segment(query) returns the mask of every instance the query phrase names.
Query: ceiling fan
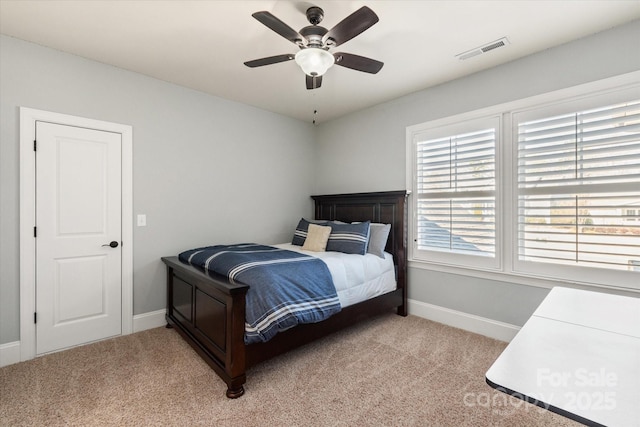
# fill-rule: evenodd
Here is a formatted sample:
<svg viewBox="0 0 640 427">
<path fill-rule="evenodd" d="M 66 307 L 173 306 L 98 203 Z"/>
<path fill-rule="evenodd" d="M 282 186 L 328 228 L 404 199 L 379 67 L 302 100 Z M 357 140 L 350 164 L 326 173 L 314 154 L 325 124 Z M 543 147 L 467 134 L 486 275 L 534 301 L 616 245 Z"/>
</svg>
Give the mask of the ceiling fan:
<svg viewBox="0 0 640 427">
<path fill-rule="evenodd" d="M 306 75 L 306 89 L 315 89 L 321 86 L 323 74 L 334 64 L 355 70 L 374 74 L 378 72 L 384 64 L 376 60 L 344 52 L 330 53 L 329 49 L 340 45 L 350 40 L 374 25 L 380 18 L 369 8 L 365 6 L 356 11 L 337 24 L 330 30 L 318 25 L 324 17 L 324 12 L 320 7 L 312 6 L 307 9 L 306 16 L 311 25 L 304 27 L 298 32 L 293 29 L 269 12 L 265 11 L 257 12 L 251 15 L 260 22 L 280 35 L 298 46 L 301 50 L 294 54 L 285 54 L 268 57 L 245 62 L 245 65 L 252 68 L 293 60 L 300 66 Z"/>
</svg>

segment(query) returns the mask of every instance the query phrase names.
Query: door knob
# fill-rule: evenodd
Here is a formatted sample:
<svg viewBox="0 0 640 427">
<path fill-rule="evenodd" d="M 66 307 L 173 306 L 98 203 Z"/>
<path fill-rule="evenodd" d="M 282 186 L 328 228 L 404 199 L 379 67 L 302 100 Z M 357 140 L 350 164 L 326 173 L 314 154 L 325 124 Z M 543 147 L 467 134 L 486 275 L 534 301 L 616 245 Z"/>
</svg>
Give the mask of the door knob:
<svg viewBox="0 0 640 427">
<path fill-rule="evenodd" d="M 110 246 L 111 248 L 115 248 L 119 246 L 117 245 L 119 245 L 117 241 L 112 241 L 108 244 L 101 245 L 103 246 L 101 247 Z"/>
</svg>

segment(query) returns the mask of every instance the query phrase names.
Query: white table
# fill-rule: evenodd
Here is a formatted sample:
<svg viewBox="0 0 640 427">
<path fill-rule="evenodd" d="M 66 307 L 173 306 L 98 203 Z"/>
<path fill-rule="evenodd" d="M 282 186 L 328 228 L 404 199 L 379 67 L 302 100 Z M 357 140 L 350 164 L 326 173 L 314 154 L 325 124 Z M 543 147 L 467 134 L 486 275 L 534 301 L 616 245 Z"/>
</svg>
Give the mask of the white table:
<svg viewBox="0 0 640 427">
<path fill-rule="evenodd" d="M 486 373 L 486 383 L 497 389 L 587 425 L 626 426 L 640 426 L 640 298 L 627 297 L 560 287 L 554 287 L 549 294 L 507 347 Z"/>
</svg>

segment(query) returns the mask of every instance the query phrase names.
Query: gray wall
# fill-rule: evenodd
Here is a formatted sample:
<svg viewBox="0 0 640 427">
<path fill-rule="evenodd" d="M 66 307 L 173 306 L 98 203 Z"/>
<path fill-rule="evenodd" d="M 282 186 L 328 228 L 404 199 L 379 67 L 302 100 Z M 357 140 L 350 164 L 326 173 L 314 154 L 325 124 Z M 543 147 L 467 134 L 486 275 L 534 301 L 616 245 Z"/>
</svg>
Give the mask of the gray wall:
<svg viewBox="0 0 640 427">
<path fill-rule="evenodd" d="M 316 193 L 348 192 L 394 190 L 406 188 L 406 127 L 424 122 L 581 84 L 634 71 L 640 70 L 640 20 L 514 61 L 510 63 L 400 98 L 320 125 L 317 132 Z M 416 300 L 516 325 L 523 325 L 548 292 L 548 289 L 426 270 L 421 268 L 409 268 L 410 298 Z"/>
<path fill-rule="evenodd" d="M 134 227 L 134 315 L 161 309 L 165 306 L 165 275 L 159 258 L 199 245 L 237 241 L 280 242 L 290 239 L 299 217 L 313 213 L 309 196 L 313 191 L 314 127 L 310 124 L 241 104 L 228 101 L 147 77 L 5 36 L 0 38 L 0 344 L 19 340 L 19 106 L 132 125 L 133 129 L 133 184 L 134 214 L 147 214 L 147 227 Z"/>
</svg>

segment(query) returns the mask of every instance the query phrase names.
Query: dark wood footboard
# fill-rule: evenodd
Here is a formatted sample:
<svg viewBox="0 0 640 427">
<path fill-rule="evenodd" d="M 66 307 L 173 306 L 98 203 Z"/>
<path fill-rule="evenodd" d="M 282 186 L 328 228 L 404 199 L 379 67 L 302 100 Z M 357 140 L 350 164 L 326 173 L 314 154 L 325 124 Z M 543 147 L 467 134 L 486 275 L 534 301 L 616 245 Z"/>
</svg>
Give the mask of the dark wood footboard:
<svg viewBox="0 0 640 427">
<path fill-rule="evenodd" d="M 250 286 L 230 284 L 224 277 L 207 274 L 193 267 L 181 263 L 177 257 L 166 257 L 161 259 L 167 266 L 167 323 L 172 325 L 228 385 L 227 396 L 233 398 L 241 396 L 244 392 L 243 385 L 246 379 L 244 334 L 245 324 L 245 309 L 246 293 Z"/>
<path fill-rule="evenodd" d="M 250 286 L 230 283 L 226 278 L 183 263 L 176 256 L 161 258 L 167 267 L 167 320 L 227 384 L 226 396 L 236 398 L 243 395 L 247 369 L 255 364 L 305 344 L 351 325 L 363 319 L 394 310 L 400 315 L 407 316 L 406 251 L 406 191 L 395 192 L 366 193 L 325 196 L 312 196 L 316 204 L 316 218 L 349 222 L 367 220 L 392 224 L 391 232 L 386 250 L 393 255 L 396 267 L 397 289 L 372 299 L 345 308 L 340 312 L 319 323 L 300 325 L 278 334 L 267 343 L 244 344 L 245 312 L 246 294 Z"/>
</svg>

